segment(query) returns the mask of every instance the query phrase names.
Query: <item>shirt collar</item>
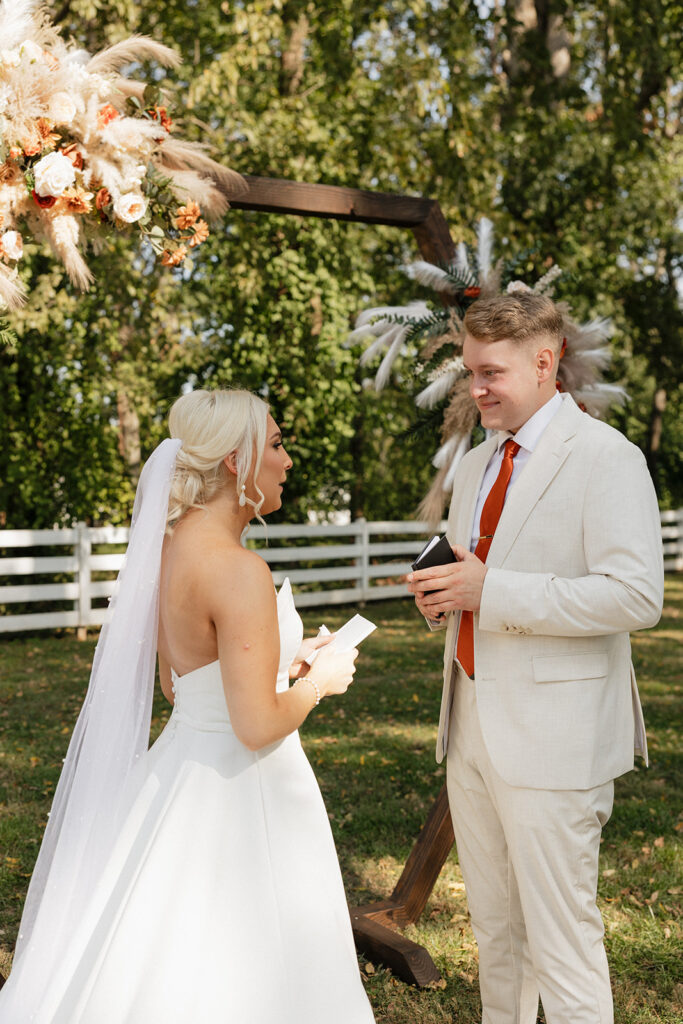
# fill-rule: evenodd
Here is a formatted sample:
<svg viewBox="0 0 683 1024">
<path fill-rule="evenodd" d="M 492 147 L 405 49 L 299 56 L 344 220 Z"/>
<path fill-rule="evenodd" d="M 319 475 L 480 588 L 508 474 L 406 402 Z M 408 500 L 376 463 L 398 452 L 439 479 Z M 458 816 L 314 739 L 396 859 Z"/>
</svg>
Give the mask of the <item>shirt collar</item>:
<svg viewBox="0 0 683 1024">
<path fill-rule="evenodd" d="M 546 428 L 552 419 L 559 410 L 562 404 L 562 398 L 557 390 L 554 395 L 530 417 L 514 435 L 507 431 L 498 431 L 498 450 L 509 439 L 514 437 L 515 442 L 528 452 L 533 452 Z"/>
</svg>

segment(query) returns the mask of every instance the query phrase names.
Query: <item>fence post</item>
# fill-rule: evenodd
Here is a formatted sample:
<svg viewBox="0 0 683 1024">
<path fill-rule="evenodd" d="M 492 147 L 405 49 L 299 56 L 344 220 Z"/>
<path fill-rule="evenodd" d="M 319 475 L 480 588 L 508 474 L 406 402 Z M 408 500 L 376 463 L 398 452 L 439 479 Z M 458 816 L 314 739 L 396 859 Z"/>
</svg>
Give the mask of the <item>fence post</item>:
<svg viewBox="0 0 683 1024">
<path fill-rule="evenodd" d="M 76 526 L 78 537 L 76 546 L 78 594 L 77 608 L 78 616 L 77 638 L 80 642 L 85 640 L 87 635 L 87 625 L 90 619 L 91 603 L 91 574 L 90 559 L 92 547 L 89 528 L 84 522 L 78 522 Z"/>
<path fill-rule="evenodd" d="M 358 560 L 359 570 L 359 579 L 361 594 L 361 602 L 364 602 L 368 597 L 368 593 L 370 584 L 368 572 L 369 562 L 369 525 L 364 517 L 360 517 L 354 522 L 357 530 L 356 537 L 356 543 L 360 545 L 361 550 L 361 554 Z"/>
</svg>

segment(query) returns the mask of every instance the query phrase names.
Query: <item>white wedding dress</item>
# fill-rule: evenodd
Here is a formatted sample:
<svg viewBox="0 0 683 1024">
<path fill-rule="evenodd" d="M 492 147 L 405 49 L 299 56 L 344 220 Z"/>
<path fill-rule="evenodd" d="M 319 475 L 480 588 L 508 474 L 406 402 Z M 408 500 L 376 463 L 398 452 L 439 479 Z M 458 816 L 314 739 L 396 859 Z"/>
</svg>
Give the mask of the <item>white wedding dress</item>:
<svg viewBox="0 0 683 1024">
<path fill-rule="evenodd" d="M 174 674 L 175 705 L 166 728 L 141 762 L 129 800 L 128 814 L 102 881 L 64 954 L 36 1024 L 371 1024 L 375 1021 L 360 978 L 339 866 L 323 800 L 297 733 L 255 753 L 247 749 L 232 733 L 218 661 L 179 677 Z M 281 649 L 277 689 L 289 686 L 288 670 L 304 635 L 288 580 L 277 597 Z"/>
</svg>

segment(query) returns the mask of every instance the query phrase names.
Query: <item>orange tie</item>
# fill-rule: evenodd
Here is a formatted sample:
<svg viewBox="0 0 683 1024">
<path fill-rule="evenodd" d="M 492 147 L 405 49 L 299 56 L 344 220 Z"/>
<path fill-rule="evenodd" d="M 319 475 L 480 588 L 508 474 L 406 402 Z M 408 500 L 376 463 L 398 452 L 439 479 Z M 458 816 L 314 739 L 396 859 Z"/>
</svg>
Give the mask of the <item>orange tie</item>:
<svg viewBox="0 0 683 1024">
<path fill-rule="evenodd" d="M 503 458 L 499 473 L 489 493 L 482 509 L 480 521 L 480 534 L 474 554 L 484 562 L 486 561 L 494 534 L 503 509 L 506 493 L 513 470 L 513 460 L 520 449 L 520 445 L 510 439 L 505 442 Z M 474 678 L 474 656 L 473 615 L 472 611 L 462 610 L 457 646 L 457 660 L 470 678 Z"/>
</svg>

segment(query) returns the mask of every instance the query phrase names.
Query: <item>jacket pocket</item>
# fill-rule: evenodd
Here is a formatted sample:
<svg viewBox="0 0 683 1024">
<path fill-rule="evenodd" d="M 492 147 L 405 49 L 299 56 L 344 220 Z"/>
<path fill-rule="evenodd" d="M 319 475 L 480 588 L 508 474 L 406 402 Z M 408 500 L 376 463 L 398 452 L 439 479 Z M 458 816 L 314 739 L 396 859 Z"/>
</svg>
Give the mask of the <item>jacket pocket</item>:
<svg viewBox="0 0 683 1024">
<path fill-rule="evenodd" d="M 608 670 L 608 657 L 606 652 L 587 652 L 555 656 L 536 656 L 532 658 L 533 675 L 536 683 L 553 682 L 600 678 L 606 677 Z"/>
</svg>

